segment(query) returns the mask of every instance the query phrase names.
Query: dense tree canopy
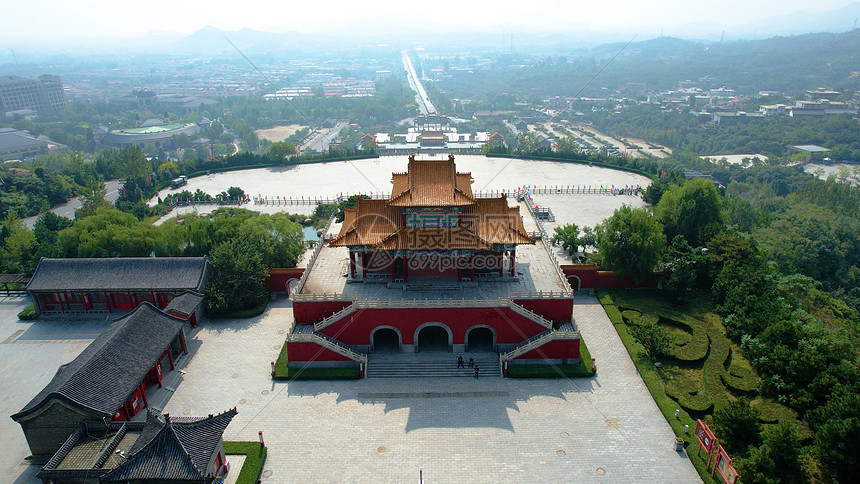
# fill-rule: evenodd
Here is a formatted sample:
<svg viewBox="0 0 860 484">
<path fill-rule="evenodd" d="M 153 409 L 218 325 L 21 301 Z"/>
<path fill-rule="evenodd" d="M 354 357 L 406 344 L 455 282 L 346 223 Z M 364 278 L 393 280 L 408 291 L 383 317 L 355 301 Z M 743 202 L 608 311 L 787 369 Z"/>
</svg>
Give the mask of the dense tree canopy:
<svg viewBox="0 0 860 484">
<path fill-rule="evenodd" d="M 626 205 L 614 211 L 614 214 L 596 227 L 598 252 L 601 267 L 639 278 L 651 273 L 656 268 L 665 247 L 666 241 L 662 225 L 644 209 L 634 209 Z"/>
</svg>

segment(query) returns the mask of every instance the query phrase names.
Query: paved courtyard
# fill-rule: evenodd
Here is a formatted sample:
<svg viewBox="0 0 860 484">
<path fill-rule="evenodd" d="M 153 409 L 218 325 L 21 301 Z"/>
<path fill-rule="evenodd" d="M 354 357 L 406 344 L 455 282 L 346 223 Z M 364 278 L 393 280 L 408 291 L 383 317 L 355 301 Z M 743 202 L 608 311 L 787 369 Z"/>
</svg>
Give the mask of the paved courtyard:
<svg viewBox="0 0 860 484">
<path fill-rule="evenodd" d="M 178 415 L 206 415 L 237 406 L 239 413 L 225 433 L 226 440 L 255 440 L 262 429 L 269 451 L 263 482 L 401 482 L 416 479 L 421 468 L 426 482 L 699 482 L 699 478 L 684 454 L 672 450 L 673 434 L 648 393 L 608 319 L 594 297 L 580 291 L 576 297 L 575 315 L 582 333 L 599 365 L 599 375 L 591 379 L 556 380 L 466 379 L 386 379 L 337 382 L 271 382 L 268 363 L 276 358 L 293 318 L 289 300 L 277 299 L 262 316 L 246 320 L 208 321 L 191 333 L 193 353 L 183 368 L 186 372 L 163 411 Z M 75 322 L 18 322 L 14 316 L 25 304 L 23 298 L 0 301 L 0 333 L 6 341 L 0 348 L 0 407 L 7 416 L 17 411 L 50 380 L 58 366 L 74 358 L 105 325 L 105 321 Z M 0 432 L 5 442 L 0 448 L 0 470 L 20 483 L 34 482 L 37 469 L 23 460 L 29 454 L 22 432 L 12 419 L 0 419 Z"/>
<path fill-rule="evenodd" d="M 268 376 L 269 362 L 275 358 L 292 319 L 289 301 L 279 300 L 259 319 L 242 322 L 206 322 L 196 336 L 203 344 L 187 366 L 187 376 L 164 410 L 174 414 L 206 414 L 237 406 L 239 412 L 224 436 L 230 440 L 254 440 L 261 429 L 270 451 L 263 482 L 404 482 L 416 479 L 421 468 L 426 482 L 699 482 L 698 476 L 684 454 L 672 450 L 674 435 L 650 397 L 605 313 L 594 298 L 579 292 L 575 310 L 580 328 L 600 366 L 598 378 L 580 380 L 422 379 L 273 383 Z"/>
</svg>

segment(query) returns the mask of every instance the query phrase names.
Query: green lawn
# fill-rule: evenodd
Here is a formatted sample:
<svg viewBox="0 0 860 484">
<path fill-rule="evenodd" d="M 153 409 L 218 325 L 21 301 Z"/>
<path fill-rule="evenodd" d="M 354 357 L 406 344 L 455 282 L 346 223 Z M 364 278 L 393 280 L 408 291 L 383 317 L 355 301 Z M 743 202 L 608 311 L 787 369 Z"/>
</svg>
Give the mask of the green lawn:
<svg viewBox="0 0 860 484">
<path fill-rule="evenodd" d="M 259 442 L 245 442 L 223 441 L 225 455 L 245 455 L 245 460 L 236 482 L 238 484 L 255 484 L 261 475 L 267 454 L 267 448 L 261 446 Z"/>
</svg>

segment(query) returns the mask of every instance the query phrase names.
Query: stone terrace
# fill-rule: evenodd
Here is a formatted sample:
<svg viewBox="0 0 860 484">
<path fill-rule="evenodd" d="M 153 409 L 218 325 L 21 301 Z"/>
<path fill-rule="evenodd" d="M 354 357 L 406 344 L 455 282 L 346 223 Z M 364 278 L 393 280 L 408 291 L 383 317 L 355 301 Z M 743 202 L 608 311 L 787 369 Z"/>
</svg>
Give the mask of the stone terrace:
<svg viewBox="0 0 860 484">
<path fill-rule="evenodd" d="M 400 285 L 390 288 L 384 282 L 370 283 L 348 281 L 349 261 L 348 249 L 344 247 L 336 248 L 324 246 L 316 260 L 300 294 L 307 295 L 337 294 L 360 300 L 382 299 L 388 300 L 439 299 L 463 298 L 468 299 L 504 299 L 527 293 L 569 292 L 570 288 L 557 269 L 557 263 L 540 241 L 533 245 L 518 245 L 516 252 L 517 275 L 514 279 L 508 276 L 482 278 L 474 283 L 459 284 L 455 280 L 447 284 L 434 284 L 412 278 L 405 289 Z M 538 231 L 538 226 L 524 205 L 520 203 L 520 210 L 527 231 Z M 340 225 L 333 225 L 329 233 L 338 233 Z"/>
</svg>

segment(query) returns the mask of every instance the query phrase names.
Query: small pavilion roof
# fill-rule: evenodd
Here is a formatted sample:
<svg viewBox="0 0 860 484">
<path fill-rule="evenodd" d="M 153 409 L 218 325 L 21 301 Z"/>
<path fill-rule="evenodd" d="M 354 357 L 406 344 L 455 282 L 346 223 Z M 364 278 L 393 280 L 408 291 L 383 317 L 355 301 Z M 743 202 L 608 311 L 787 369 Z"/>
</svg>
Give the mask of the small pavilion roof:
<svg viewBox="0 0 860 484">
<path fill-rule="evenodd" d="M 139 437 L 130 450 L 128 459 L 105 476 L 104 482 L 120 482 L 154 480 L 160 482 L 169 481 L 203 481 L 207 476 L 208 467 L 213 455 L 222 439 L 223 433 L 237 412 L 236 407 L 223 413 L 202 418 L 173 418 L 168 415 L 159 415 L 152 412 L 148 412 L 146 423 Z"/>
<path fill-rule="evenodd" d="M 203 294 L 193 291 L 187 290 L 175 296 L 165 308 L 164 312 L 168 313 L 175 312 L 184 316 L 189 317 L 199 308 L 204 298 Z"/>
</svg>

